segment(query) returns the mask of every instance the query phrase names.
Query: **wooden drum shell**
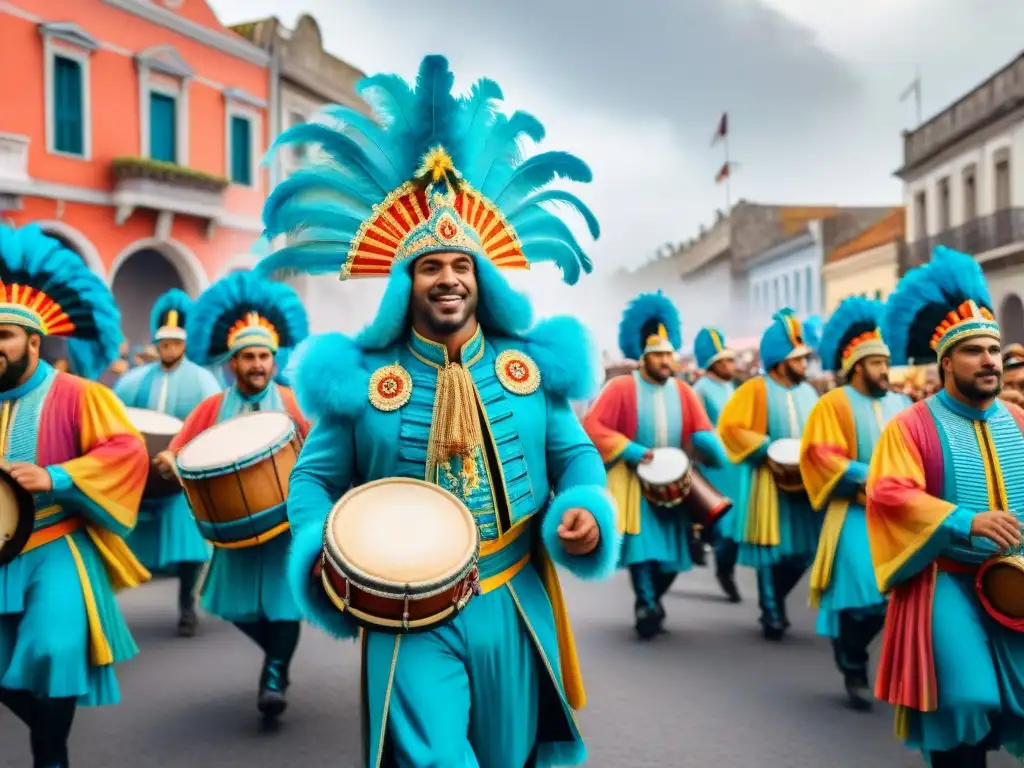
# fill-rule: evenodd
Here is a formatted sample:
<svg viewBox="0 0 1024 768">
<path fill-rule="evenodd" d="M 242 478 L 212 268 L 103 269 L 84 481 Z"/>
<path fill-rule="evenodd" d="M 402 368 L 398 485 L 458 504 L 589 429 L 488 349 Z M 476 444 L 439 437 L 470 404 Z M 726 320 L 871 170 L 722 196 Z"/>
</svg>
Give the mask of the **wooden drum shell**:
<svg viewBox="0 0 1024 768">
<path fill-rule="evenodd" d="M 708 481 L 703 476 L 698 469 L 694 468 L 691 473 L 692 480 L 689 492 L 685 500 L 687 510 L 693 523 L 706 527 L 713 524 L 723 515 L 733 507 L 733 501 L 723 495 Z"/>
<path fill-rule="evenodd" d="M 1019 632 L 1024 631 L 1024 556 L 1017 554 L 992 557 L 980 566 L 976 579 L 976 591 L 982 605 L 992 618 L 1002 625 Z"/>
</svg>

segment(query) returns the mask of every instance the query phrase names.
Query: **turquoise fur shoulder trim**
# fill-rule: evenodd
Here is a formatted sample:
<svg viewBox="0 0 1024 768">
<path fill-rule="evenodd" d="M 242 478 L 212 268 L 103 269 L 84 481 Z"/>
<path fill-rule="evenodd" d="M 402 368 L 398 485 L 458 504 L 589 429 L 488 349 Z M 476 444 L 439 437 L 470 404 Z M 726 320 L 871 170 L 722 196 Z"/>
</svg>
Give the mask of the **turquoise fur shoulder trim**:
<svg viewBox="0 0 1024 768">
<path fill-rule="evenodd" d="M 536 362 L 541 375 L 541 386 L 546 393 L 571 400 L 585 400 L 595 396 L 600 389 L 603 379 L 603 372 L 595 339 L 585 326 L 576 319 L 568 316 L 556 316 L 540 322 L 522 337 L 522 341 L 507 343 L 506 346 L 520 349 Z"/>
<path fill-rule="evenodd" d="M 305 415 L 314 420 L 330 415 L 342 418 L 353 419 L 361 413 L 368 401 L 369 376 L 363 351 L 352 339 L 338 332 L 330 332 L 309 337 L 295 349 L 284 375 L 291 382 L 300 408 Z"/>
</svg>

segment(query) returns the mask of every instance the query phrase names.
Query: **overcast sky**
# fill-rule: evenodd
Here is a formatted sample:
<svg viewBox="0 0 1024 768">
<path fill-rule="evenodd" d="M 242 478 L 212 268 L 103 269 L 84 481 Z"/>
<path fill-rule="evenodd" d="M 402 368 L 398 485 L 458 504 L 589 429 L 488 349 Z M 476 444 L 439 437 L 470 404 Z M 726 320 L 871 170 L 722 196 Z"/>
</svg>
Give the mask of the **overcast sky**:
<svg viewBox="0 0 1024 768">
<path fill-rule="evenodd" d="M 327 49 L 368 72 L 388 71 L 413 76 L 424 53 L 444 53 L 451 61 L 461 88 L 483 75 L 501 83 L 509 106 L 537 114 L 549 129 L 545 147 L 575 151 L 591 164 L 596 181 L 581 191 L 603 221 L 604 235 L 591 250 L 604 267 L 642 262 L 664 242 L 689 239 L 725 205 L 725 189 L 713 182 L 724 152 L 709 145 L 721 111 L 730 112 L 730 154 L 740 164 L 732 184 L 732 197 L 763 202 L 877 204 L 900 202 L 901 187 L 891 174 L 901 161 L 900 131 L 915 123 L 913 99 L 900 103 L 899 96 L 921 68 L 924 116 L 936 112 L 1010 61 L 1021 49 L 1024 3 L 992 0 L 681 0 L 595 3 L 587 0 L 432 0 L 342 0 L 212 0 L 224 24 L 275 14 L 289 26 L 303 10 L 318 19 Z"/>
</svg>

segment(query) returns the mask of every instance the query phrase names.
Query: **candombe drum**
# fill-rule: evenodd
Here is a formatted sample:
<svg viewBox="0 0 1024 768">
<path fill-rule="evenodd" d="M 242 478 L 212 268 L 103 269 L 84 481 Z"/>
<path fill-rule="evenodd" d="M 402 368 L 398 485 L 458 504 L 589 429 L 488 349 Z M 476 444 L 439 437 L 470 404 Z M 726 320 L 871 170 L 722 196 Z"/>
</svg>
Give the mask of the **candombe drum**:
<svg viewBox="0 0 1024 768">
<path fill-rule="evenodd" d="M 650 503 L 663 507 L 673 507 L 681 505 L 690 492 L 692 481 L 692 465 L 688 456 L 680 449 L 672 447 L 653 448 L 653 461 L 637 465 L 637 474 L 643 494 Z"/>
<path fill-rule="evenodd" d="M 977 594 L 981 603 L 990 616 L 1005 627 L 1019 632 L 1024 631 L 1024 547 L 1017 547 L 1009 553 L 989 558 L 978 569 L 975 585 Z"/>
<path fill-rule="evenodd" d="M 772 442 L 769 446 L 767 454 L 767 463 L 774 475 L 779 489 L 791 493 L 797 493 L 805 490 L 800 471 L 799 462 L 801 443 L 800 439 L 784 438 Z"/>
<path fill-rule="evenodd" d="M 168 448 L 172 440 L 182 430 L 183 422 L 171 415 L 152 410 L 129 407 L 124 408 L 129 421 L 143 437 L 151 460 Z M 162 498 L 181 492 L 181 486 L 176 478 L 165 479 L 150 463 L 149 472 L 143 494 L 143 498 Z"/>
<path fill-rule="evenodd" d="M 704 478 L 698 469 L 694 468 L 692 472 L 692 477 L 690 490 L 685 500 L 685 505 L 693 522 L 704 527 L 710 526 L 733 507 L 733 501 L 718 492 L 716 488 Z"/>
<path fill-rule="evenodd" d="M 465 607 L 478 588 L 479 533 L 472 512 L 452 494 L 438 486 L 415 479 L 391 478 L 368 483 L 350 490 L 334 505 L 325 523 L 321 573 L 322 586 L 332 603 L 358 624 L 370 630 L 392 634 L 405 634 L 429 630 L 450 621 Z"/>
<path fill-rule="evenodd" d="M 0 468 L 0 566 L 8 564 L 20 554 L 26 545 L 33 531 L 36 509 L 33 495 L 22 487 L 8 472 Z"/>
<path fill-rule="evenodd" d="M 285 413 L 268 411 L 245 414 L 216 425 L 200 433 L 179 452 L 177 459 L 178 472 L 202 535 L 217 547 L 240 548 L 259 546 L 288 530 L 286 507 L 290 473 L 297 460 L 301 446 L 301 439 L 290 416 Z"/>
</svg>

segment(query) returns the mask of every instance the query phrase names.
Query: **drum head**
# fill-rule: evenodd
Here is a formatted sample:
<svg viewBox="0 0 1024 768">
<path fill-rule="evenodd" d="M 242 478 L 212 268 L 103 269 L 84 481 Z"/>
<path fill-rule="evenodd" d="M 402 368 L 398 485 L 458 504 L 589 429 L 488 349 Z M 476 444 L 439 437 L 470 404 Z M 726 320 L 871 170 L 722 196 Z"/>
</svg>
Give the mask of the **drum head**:
<svg viewBox="0 0 1024 768">
<path fill-rule="evenodd" d="M 249 459 L 279 447 L 288 441 L 294 433 L 294 425 L 289 415 L 283 412 L 267 411 L 245 414 L 215 425 L 202 432 L 190 441 L 178 454 L 177 463 L 182 472 L 201 472 L 219 469 L 245 463 Z"/>
<path fill-rule="evenodd" d="M 479 536 L 473 515 L 456 497 L 438 486 L 418 480 L 389 478 L 355 488 L 339 500 L 329 515 L 326 528 L 326 545 L 339 564 L 379 582 L 412 586 L 440 583 L 459 574 L 477 551 Z"/>
<path fill-rule="evenodd" d="M 768 457 L 780 465 L 787 466 L 795 466 L 799 464 L 801 441 L 797 439 L 789 438 L 776 440 L 770 444 L 767 453 Z"/>
<path fill-rule="evenodd" d="M 687 455 L 680 449 L 672 447 L 661 447 L 653 450 L 653 459 L 650 463 L 637 465 L 637 474 L 642 480 L 654 484 L 666 484 L 680 479 L 690 467 L 690 461 Z"/>
<path fill-rule="evenodd" d="M 184 423 L 171 415 L 152 410 L 129 407 L 125 407 L 125 411 L 131 424 L 142 434 L 175 436 L 180 432 Z"/>
<path fill-rule="evenodd" d="M 5 565 L 13 560 L 24 548 L 33 530 L 35 514 L 35 503 L 32 495 L 18 484 L 6 471 L 0 469 L 0 566 Z"/>
</svg>

